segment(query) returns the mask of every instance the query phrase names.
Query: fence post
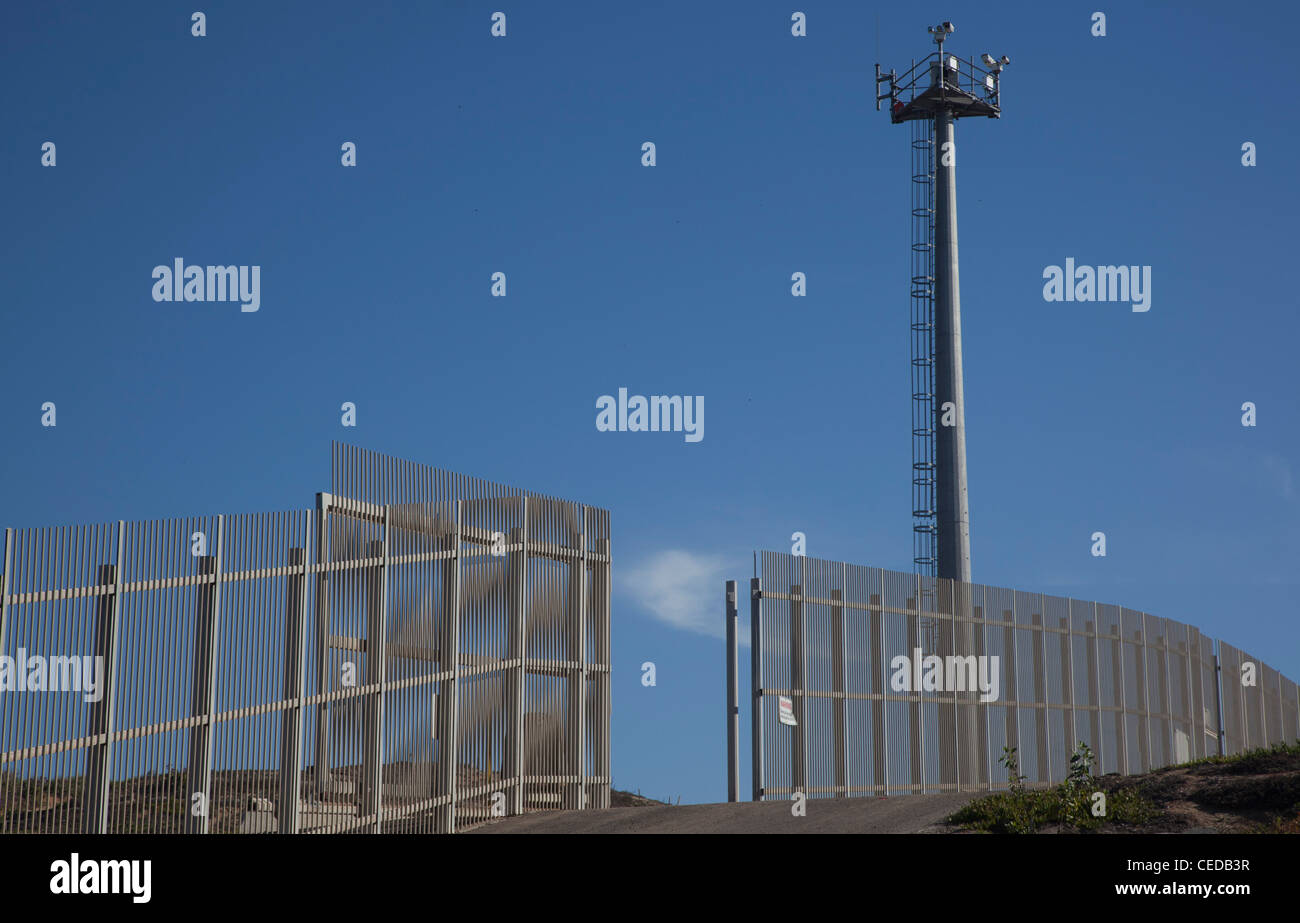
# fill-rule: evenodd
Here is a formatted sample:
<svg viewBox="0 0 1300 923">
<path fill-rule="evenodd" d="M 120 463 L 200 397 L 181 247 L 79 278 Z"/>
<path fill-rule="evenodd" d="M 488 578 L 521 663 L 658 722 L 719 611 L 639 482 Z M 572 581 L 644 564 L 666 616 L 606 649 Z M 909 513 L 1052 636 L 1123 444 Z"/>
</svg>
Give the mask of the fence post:
<svg viewBox="0 0 1300 923">
<path fill-rule="evenodd" d="M 1116 608 L 1116 639 L 1112 639 L 1112 681 L 1120 710 L 1117 731 L 1117 772 L 1127 775 L 1129 764 L 1128 724 L 1129 708 L 1125 664 L 1125 639 L 1122 608 Z"/>
<path fill-rule="evenodd" d="M 595 584 L 593 599 L 599 615 L 593 623 L 597 634 L 595 653 L 603 668 L 595 679 L 595 686 L 598 691 L 598 714 L 594 729 L 593 750 L 597 762 L 596 775 L 606 780 L 598 785 L 596 808 L 610 808 L 611 771 L 609 726 L 611 701 L 610 696 L 610 685 L 612 665 L 610 661 L 610 621 L 612 570 L 610 539 L 598 539 L 597 552 L 603 559 L 592 566 L 593 579 L 598 572 L 600 577 Z M 608 535 L 608 519 L 602 514 L 601 519 Z"/>
<path fill-rule="evenodd" d="M 1165 645 L 1163 668 L 1164 710 L 1168 727 L 1167 742 L 1167 765 L 1179 764 L 1178 743 L 1178 715 L 1176 715 L 1173 701 L 1174 675 L 1172 668 L 1173 648 L 1173 621 L 1162 617 L 1164 645 Z M 1190 733 L 1188 739 L 1188 759 L 1190 759 L 1191 740 Z M 1186 707 L 1186 700 L 1184 696 L 1184 707 Z"/>
<path fill-rule="evenodd" d="M 1250 662 L 1248 654 L 1243 650 L 1234 647 L 1234 653 L 1230 670 L 1225 671 L 1227 680 L 1232 684 L 1236 701 L 1234 719 L 1239 727 L 1239 748 L 1236 752 L 1247 752 L 1254 746 L 1249 728 L 1249 701 L 1248 686 L 1243 685 L 1242 668 Z"/>
<path fill-rule="evenodd" d="M 881 593 L 870 593 L 872 584 L 868 582 L 867 591 L 868 605 L 874 607 L 870 611 L 869 629 L 870 633 L 871 661 L 873 665 L 874 691 L 879 697 L 873 702 L 872 723 L 872 737 L 873 784 L 880 787 L 880 794 L 886 797 L 889 793 L 889 767 L 887 755 L 888 735 L 888 723 L 887 708 L 890 685 L 887 679 L 885 652 L 885 620 Z M 883 576 L 879 570 L 875 570 L 877 587 L 883 591 Z M 867 570 L 869 576 L 873 571 Z"/>
<path fill-rule="evenodd" d="M 103 741 L 91 746 L 87 754 L 86 784 L 83 823 L 83 831 L 87 833 L 107 833 L 108 807 L 115 733 L 115 703 L 119 616 L 122 591 L 121 569 L 124 558 L 124 521 L 117 522 L 116 558 L 114 563 L 101 565 L 98 574 L 98 586 L 112 586 L 112 591 L 99 597 L 97 616 L 96 653 L 103 665 L 103 690 L 100 699 L 91 705 L 88 724 L 89 737 L 103 736 Z M 6 546 L 6 584 L 9 580 L 8 540 Z"/>
<path fill-rule="evenodd" d="M 976 738 L 973 756 L 982 757 L 971 773 L 972 790 L 979 789 L 992 790 L 993 768 L 991 746 L 991 708 L 989 703 L 984 701 L 983 691 L 977 682 L 976 692 L 973 698 L 973 710 L 976 716 Z M 988 662 L 988 613 L 983 585 L 979 585 L 978 598 L 980 605 L 976 605 L 976 584 L 969 584 L 971 622 L 971 643 L 977 666 Z M 1002 693 L 999 688 L 995 694 Z"/>
<path fill-rule="evenodd" d="M 288 574 L 286 585 L 283 698 L 292 701 L 282 713 L 281 736 L 279 831 L 283 833 L 297 833 L 299 828 L 301 773 L 302 706 L 304 673 L 305 639 L 308 570 L 305 548 L 290 548 L 287 553 L 290 567 L 301 568 L 300 572 Z"/>
<path fill-rule="evenodd" d="M 1189 624 L 1185 627 L 1188 649 L 1188 693 L 1190 697 L 1189 711 L 1192 716 L 1191 731 L 1194 743 L 1193 752 L 1195 758 L 1203 758 L 1208 756 L 1208 745 L 1206 739 L 1208 731 L 1206 716 L 1208 709 L 1205 698 L 1204 679 L 1205 668 L 1202 658 L 1202 640 L 1199 630 Z"/>
<path fill-rule="evenodd" d="M 1139 741 L 1140 763 L 1139 772 L 1146 772 L 1153 768 L 1151 764 L 1150 730 L 1150 702 L 1151 692 L 1150 671 L 1147 659 L 1148 646 L 1146 628 L 1146 613 L 1138 613 L 1141 630 L 1139 653 L 1136 660 L 1139 665 L 1135 679 L 1142 696 L 1142 707 L 1140 723 L 1140 737 Z"/>
<path fill-rule="evenodd" d="M 1215 681 L 1214 685 L 1216 705 L 1216 718 L 1218 729 L 1218 756 L 1225 756 L 1225 738 L 1226 732 L 1224 716 L 1222 685 L 1222 673 L 1218 643 L 1212 638 L 1212 646 L 1214 657 L 1214 673 Z"/>
<path fill-rule="evenodd" d="M 1018 627 L 1015 615 L 1015 600 L 1012 596 L 1012 610 L 1001 610 L 1001 619 L 1004 624 L 1003 647 L 1003 654 L 1009 665 L 1004 671 L 1007 682 L 1007 704 L 1005 708 L 1005 726 L 1006 748 L 1015 750 L 1017 759 L 1022 764 L 1025 751 L 1021 748 L 1019 710 L 1022 693 L 1018 677 L 1017 642 Z"/>
<path fill-rule="evenodd" d="M 515 781 L 509 800 L 512 814 L 518 815 L 524 812 L 524 784 L 526 743 L 524 739 L 524 724 L 526 681 L 526 666 L 527 572 L 528 496 L 522 497 L 522 525 L 511 530 L 509 538 L 510 552 L 507 560 L 508 582 L 507 586 L 508 636 L 507 659 L 511 661 L 507 676 L 506 702 L 508 729 L 503 757 L 503 772 Z"/>
<path fill-rule="evenodd" d="M 1199 687 L 1200 676 L 1199 659 L 1199 631 L 1192 626 L 1179 622 L 1184 640 L 1184 703 L 1187 720 L 1189 759 L 1198 759 L 1204 756 L 1203 712 Z M 1194 632 L 1197 638 L 1194 658 L 1193 656 L 1193 636 Z M 1192 680 L 1194 667 L 1197 685 L 1194 691 Z"/>
<path fill-rule="evenodd" d="M 4 654 L 7 632 L 7 625 L 9 613 L 8 595 L 10 590 L 11 578 L 13 541 L 11 528 L 4 528 L 4 536 L 3 557 L 0 561 L 0 565 L 4 569 L 0 573 L 0 654 Z"/>
<path fill-rule="evenodd" d="M 1032 594 L 1037 600 L 1036 608 L 1041 611 L 1030 613 L 1031 635 L 1034 639 L 1031 657 L 1033 672 L 1033 684 L 1036 754 L 1037 763 L 1036 768 L 1037 781 L 1048 783 L 1053 782 L 1049 737 L 1049 711 L 1047 700 L 1045 669 L 1045 619 L 1041 610 L 1045 608 L 1040 594 Z"/>
<path fill-rule="evenodd" d="M 224 515 L 216 517 L 216 538 L 210 547 L 215 553 L 199 557 L 199 574 L 213 578 L 198 587 L 194 655 L 192 670 L 191 717 L 203 719 L 189 729 L 189 783 L 191 803 L 187 807 L 187 833 L 208 833 L 210 828 L 209 820 L 212 810 L 211 775 L 211 760 L 214 731 L 217 647 L 224 533 Z M 192 799 L 195 794 L 201 794 L 199 814 L 195 814 Z"/>
<path fill-rule="evenodd" d="M 906 696 L 909 724 L 910 762 L 908 791 L 914 793 L 924 793 L 924 754 L 925 748 L 923 718 L 924 701 L 921 688 L 911 688 L 912 684 L 909 678 L 908 691 Z M 920 577 L 916 576 L 911 581 L 914 587 L 913 596 L 905 600 L 906 617 L 907 656 L 911 662 L 920 651 Z M 913 663 L 912 677 L 917 674 Z"/>
<path fill-rule="evenodd" d="M 832 704 L 833 712 L 833 748 L 835 797 L 848 797 L 847 746 L 845 731 L 847 702 L 845 697 L 844 640 L 844 607 L 832 604 L 831 610 L 832 680 L 832 690 L 836 697 Z M 844 597 L 844 589 L 831 589 L 831 600 L 842 601 Z M 845 586 L 846 569 L 841 564 L 841 588 Z"/>
<path fill-rule="evenodd" d="M 796 723 L 792 729 L 791 766 L 791 792 L 806 791 L 806 772 L 807 766 L 806 742 L 807 724 L 804 689 L 805 683 L 805 653 L 803 615 L 803 601 L 804 583 L 790 586 L 790 692 Z"/>
<path fill-rule="evenodd" d="M 1074 687 L 1073 660 L 1073 608 L 1067 603 L 1064 621 L 1065 635 L 1056 634 L 1060 660 L 1063 730 L 1065 767 L 1069 766 L 1070 758 L 1078 741 L 1077 705 Z"/>
<path fill-rule="evenodd" d="M 586 506 L 578 506 L 582 526 L 577 534 L 570 533 L 569 542 L 578 539 L 577 556 L 569 559 L 567 602 L 568 606 L 567 657 L 569 664 L 567 684 L 567 741 L 569 746 L 568 765 L 575 785 L 568 805 L 574 809 L 584 809 L 586 805 L 586 760 L 585 733 L 587 669 L 586 651 L 587 581 Z"/>
<path fill-rule="evenodd" d="M 983 788 L 992 792 L 994 775 L 993 766 L 991 723 L 992 708 L 989 702 L 983 701 L 984 695 L 982 689 L 977 697 L 980 702 L 978 709 L 983 712 L 984 719 L 980 726 L 979 752 L 983 755 Z M 978 639 L 977 655 L 985 659 L 977 660 L 977 664 L 990 662 L 986 658 L 994 655 L 989 655 L 989 615 L 985 590 L 981 585 L 979 596 L 980 598 L 979 613 L 974 637 Z M 972 617 L 975 615 L 974 595 L 972 593 Z M 994 690 L 995 695 L 1001 695 L 1002 689 Z"/>
<path fill-rule="evenodd" d="M 936 696 L 936 729 L 938 754 L 936 788 L 943 792 L 949 785 L 960 792 L 960 713 L 956 691 L 943 685 L 942 689 Z M 934 609 L 931 622 L 933 629 L 934 649 L 931 653 L 940 656 L 940 663 L 947 663 L 947 657 L 957 654 L 957 616 L 960 610 L 961 581 L 949 578 L 938 578 L 934 585 Z"/>
<path fill-rule="evenodd" d="M 1267 746 L 1274 742 L 1270 739 L 1268 724 L 1268 711 L 1267 692 L 1265 686 L 1265 672 L 1266 666 L 1262 661 L 1257 659 L 1258 693 L 1260 701 L 1261 741 L 1261 746 Z"/>
<path fill-rule="evenodd" d="M 1285 721 L 1286 715 L 1284 706 L 1283 685 L 1282 686 L 1283 677 L 1281 671 L 1275 670 L 1277 678 L 1278 712 L 1278 736 L 1276 739 L 1268 738 L 1268 744 L 1286 743 L 1285 730 Z"/>
<path fill-rule="evenodd" d="M 330 560 L 331 551 L 328 522 L 332 495 L 321 492 L 316 494 L 316 576 L 314 652 L 316 671 L 316 695 L 323 695 L 327 692 L 330 649 L 329 571 L 327 566 Z M 331 705 L 326 702 L 318 702 L 315 712 L 314 768 L 317 792 L 323 792 L 330 786 L 331 776 L 329 762 L 329 720 Z"/>
<path fill-rule="evenodd" d="M 8 598 L 11 581 L 12 557 L 12 549 L 13 545 L 11 528 L 5 528 L 2 566 L 3 570 L 0 574 L 0 654 L 4 653 L 6 636 L 7 616 L 9 611 Z"/>
<path fill-rule="evenodd" d="M 1086 644 L 1086 665 L 1089 681 L 1089 696 L 1091 708 L 1090 725 L 1096 752 L 1095 775 L 1100 776 L 1105 774 L 1105 736 L 1103 727 L 1099 668 L 1100 659 L 1099 641 L 1100 627 L 1097 603 L 1091 602 L 1092 618 L 1090 623 L 1085 623 L 1086 630 L 1092 632 L 1092 644 Z"/>
<path fill-rule="evenodd" d="M 753 801 L 762 801 L 765 783 L 763 727 L 763 694 L 762 683 L 763 679 L 761 613 L 762 582 L 760 577 L 752 577 L 751 582 L 751 745 L 752 752 L 751 771 Z"/>
<path fill-rule="evenodd" d="M 438 795 L 446 799 L 437 809 L 437 832 L 454 834 L 456 827 L 456 769 L 458 757 L 459 638 L 462 501 L 454 502 L 455 517 L 450 546 L 453 555 L 443 561 L 442 588 L 443 610 L 441 616 L 439 647 L 440 655 L 439 671 L 443 674 L 437 701 L 439 742 Z"/>
<path fill-rule="evenodd" d="M 737 802 L 739 797 L 739 776 L 738 757 L 739 735 L 738 682 L 738 613 L 736 596 L 737 590 L 736 580 L 728 580 L 725 585 L 726 685 L 727 792 L 727 802 Z"/>
<path fill-rule="evenodd" d="M 367 552 L 368 559 L 379 559 L 379 563 L 367 569 L 367 623 L 365 683 L 376 688 L 366 696 L 364 718 L 363 799 L 362 816 L 373 816 L 374 833 L 382 832 L 383 783 L 382 774 L 384 700 L 386 680 L 387 610 L 387 585 L 390 533 L 390 506 L 384 505 L 383 539 L 370 541 Z"/>
</svg>

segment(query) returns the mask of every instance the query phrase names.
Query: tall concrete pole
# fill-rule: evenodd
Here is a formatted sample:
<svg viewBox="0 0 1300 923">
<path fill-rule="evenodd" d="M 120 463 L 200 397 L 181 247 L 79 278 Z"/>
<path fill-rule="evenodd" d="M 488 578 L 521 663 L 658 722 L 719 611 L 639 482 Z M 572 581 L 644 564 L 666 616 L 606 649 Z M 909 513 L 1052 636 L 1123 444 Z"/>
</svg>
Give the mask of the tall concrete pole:
<svg viewBox="0 0 1300 923">
<path fill-rule="evenodd" d="M 937 576 L 967 582 L 971 580 L 961 335 L 956 197 L 956 153 L 954 120 L 949 109 L 942 107 L 935 112 L 935 314 L 934 318 L 935 364 Z M 946 403 L 953 405 L 948 413 L 943 409 Z"/>
</svg>

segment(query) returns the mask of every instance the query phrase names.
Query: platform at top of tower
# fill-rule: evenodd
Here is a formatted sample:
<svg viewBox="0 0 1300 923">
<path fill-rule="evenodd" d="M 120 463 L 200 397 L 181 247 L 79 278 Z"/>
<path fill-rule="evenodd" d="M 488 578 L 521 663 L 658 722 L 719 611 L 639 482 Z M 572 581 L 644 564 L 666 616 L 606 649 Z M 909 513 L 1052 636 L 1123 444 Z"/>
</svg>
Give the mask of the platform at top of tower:
<svg viewBox="0 0 1300 923">
<path fill-rule="evenodd" d="M 944 108 L 948 109 L 954 118 L 978 116 L 992 118 L 1000 118 L 1000 108 L 987 100 L 979 98 L 950 84 L 930 86 L 907 103 L 897 102 L 890 114 L 892 122 L 897 123 L 908 121 L 933 118 L 937 111 Z"/>
</svg>

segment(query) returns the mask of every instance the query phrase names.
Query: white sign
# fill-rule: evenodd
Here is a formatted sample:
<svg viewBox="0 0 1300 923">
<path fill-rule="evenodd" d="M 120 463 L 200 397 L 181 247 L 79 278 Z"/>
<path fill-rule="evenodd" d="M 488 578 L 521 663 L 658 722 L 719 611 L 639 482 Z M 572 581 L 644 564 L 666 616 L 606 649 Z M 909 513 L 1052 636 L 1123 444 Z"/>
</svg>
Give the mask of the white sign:
<svg viewBox="0 0 1300 923">
<path fill-rule="evenodd" d="M 793 703 L 791 698 L 780 696 L 778 698 L 778 716 L 779 722 L 786 725 L 795 726 L 797 723 L 793 711 Z"/>
</svg>

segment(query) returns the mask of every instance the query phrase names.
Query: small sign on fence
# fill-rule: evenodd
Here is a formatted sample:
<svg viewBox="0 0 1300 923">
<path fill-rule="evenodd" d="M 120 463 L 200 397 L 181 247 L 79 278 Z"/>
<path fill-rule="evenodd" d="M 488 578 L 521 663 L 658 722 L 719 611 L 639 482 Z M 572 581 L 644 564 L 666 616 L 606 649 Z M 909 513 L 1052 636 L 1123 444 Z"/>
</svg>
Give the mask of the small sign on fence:
<svg viewBox="0 0 1300 923">
<path fill-rule="evenodd" d="M 793 710 L 793 703 L 791 698 L 783 696 L 778 696 L 778 718 L 780 723 L 787 725 L 793 726 L 797 725 Z"/>
</svg>

